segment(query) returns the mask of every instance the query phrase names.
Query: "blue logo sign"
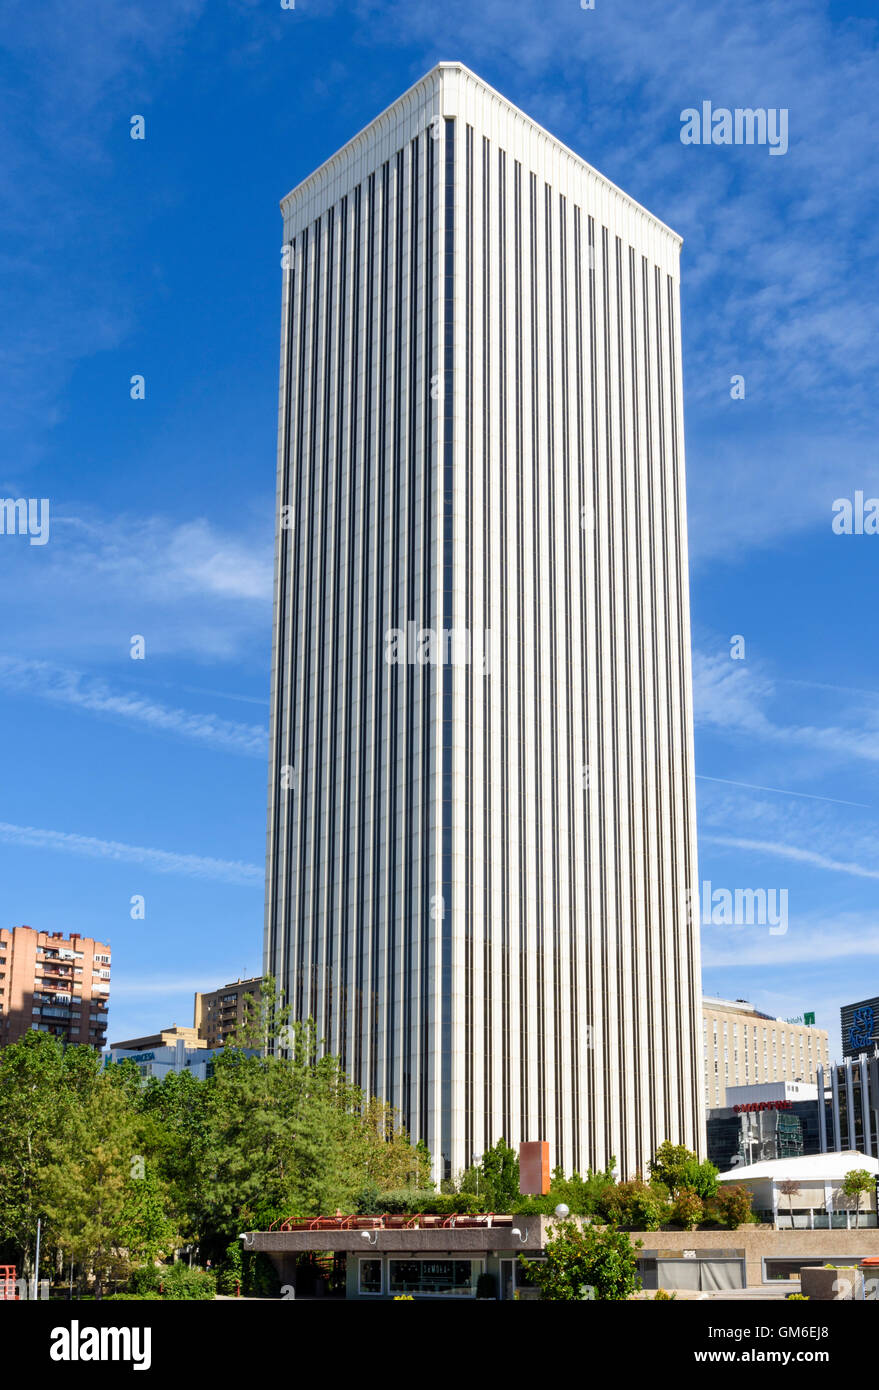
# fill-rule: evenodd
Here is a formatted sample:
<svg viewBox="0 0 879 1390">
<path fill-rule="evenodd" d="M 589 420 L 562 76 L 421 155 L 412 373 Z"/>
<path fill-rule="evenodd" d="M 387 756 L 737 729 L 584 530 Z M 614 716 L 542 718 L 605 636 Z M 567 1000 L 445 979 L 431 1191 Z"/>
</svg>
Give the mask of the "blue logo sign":
<svg viewBox="0 0 879 1390">
<path fill-rule="evenodd" d="M 850 1046 L 854 1051 L 868 1047 L 873 1039 L 875 1020 L 874 1009 L 868 1005 L 855 1010 L 852 1024 L 850 1028 Z"/>
</svg>

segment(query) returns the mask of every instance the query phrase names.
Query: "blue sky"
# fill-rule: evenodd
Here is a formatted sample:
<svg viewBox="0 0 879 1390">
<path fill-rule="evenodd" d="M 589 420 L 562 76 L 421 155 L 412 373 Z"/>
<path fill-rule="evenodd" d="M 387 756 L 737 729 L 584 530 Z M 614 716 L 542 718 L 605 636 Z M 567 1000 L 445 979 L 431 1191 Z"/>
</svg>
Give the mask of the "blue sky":
<svg viewBox="0 0 879 1390">
<path fill-rule="evenodd" d="M 814 1008 L 837 1051 L 839 1004 L 879 993 L 879 629 L 876 606 L 879 536 L 835 536 L 830 525 L 834 498 L 879 494 L 876 450 L 878 29 L 874 3 L 619 3 L 519 3 L 369 3 L 167 0 L 158 8 L 95 0 L 87 7 L 10 0 L 0 23 L 5 140 L 0 495 L 51 498 L 50 544 L 1 538 L 0 712 L 5 730 L 0 802 L 2 922 L 91 934 L 112 944 L 111 1039 L 191 1020 L 192 991 L 260 970 L 280 281 L 280 198 L 438 60 L 460 59 L 684 236 L 682 278 L 701 877 L 716 886 L 788 889 L 789 929 L 707 927 L 703 941 L 705 992 L 744 997 L 783 1017 Z M 682 146 L 680 111 L 702 104 L 789 109 L 790 151 L 778 158 L 765 147 Z M 130 920 L 131 895 L 146 897 L 146 920 Z M 129 399 L 132 374 L 145 375 L 146 399 Z M 146 660 L 130 660 L 131 635 L 145 636 Z M 129 139 L 133 114 L 145 116 L 146 140 Z M 745 400 L 730 399 L 730 378 L 745 376 Z M 732 635 L 745 637 L 745 660 L 730 659 Z"/>
</svg>

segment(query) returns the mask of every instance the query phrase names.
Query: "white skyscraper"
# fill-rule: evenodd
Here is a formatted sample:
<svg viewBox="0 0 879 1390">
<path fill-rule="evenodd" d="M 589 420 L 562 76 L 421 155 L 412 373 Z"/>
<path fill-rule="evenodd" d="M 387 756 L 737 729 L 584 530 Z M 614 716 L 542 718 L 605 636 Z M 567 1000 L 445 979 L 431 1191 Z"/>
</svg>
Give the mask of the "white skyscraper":
<svg viewBox="0 0 879 1390">
<path fill-rule="evenodd" d="M 284 199 L 284 275 L 265 964 L 362 1086 L 398 1106 L 414 1137 L 427 1141 L 441 1174 L 460 1170 L 495 1140 L 548 1139 L 552 1163 L 582 1170 L 615 1159 L 631 1175 L 665 1138 L 701 1149 L 703 1072 L 698 924 L 687 917 L 687 890 L 697 884 L 680 341 L 678 237 L 460 64 L 441 63 Z"/>
</svg>

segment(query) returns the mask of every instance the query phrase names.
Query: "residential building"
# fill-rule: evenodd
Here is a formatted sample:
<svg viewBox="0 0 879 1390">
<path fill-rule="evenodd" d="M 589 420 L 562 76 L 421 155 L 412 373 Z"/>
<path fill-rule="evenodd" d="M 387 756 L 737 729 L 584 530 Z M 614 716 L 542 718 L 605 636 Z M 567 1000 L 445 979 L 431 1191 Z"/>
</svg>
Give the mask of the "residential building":
<svg viewBox="0 0 879 1390">
<path fill-rule="evenodd" d="M 309 1018 L 358 1084 L 396 1106 L 411 1134 L 431 1148 L 438 1178 L 461 1170 L 496 1139 L 549 1141 L 554 1164 L 583 1171 L 615 1157 L 624 1176 L 643 1169 L 663 1139 L 703 1148 L 698 924 L 687 911 L 697 876 L 681 363 L 680 237 L 459 63 L 441 63 L 284 199 L 282 341 L 264 970 L 281 982 L 296 1018 Z"/>
<path fill-rule="evenodd" d="M 216 990 L 204 993 L 196 993 L 194 1003 L 194 1026 L 196 1034 L 211 1048 L 220 1047 L 242 1027 L 250 1013 L 259 1005 L 263 977 L 252 977 L 244 980 L 239 979 Z"/>
<path fill-rule="evenodd" d="M 31 1029 L 51 1033 L 66 1043 L 102 1048 L 105 1044 L 111 973 L 111 952 L 108 944 L 73 933 L 67 938 L 62 932 L 44 932 L 23 925 L 0 929 L 0 1046 L 15 1042 Z"/>
<path fill-rule="evenodd" d="M 773 1017 L 757 1010 L 753 1005 L 742 999 L 732 1001 L 706 997 L 702 1000 L 704 1079 L 706 1108 L 722 1108 L 727 1105 L 726 1088 L 789 1081 L 817 1084 L 817 1068 L 828 1063 L 828 1034 L 826 1029 Z"/>
</svg>

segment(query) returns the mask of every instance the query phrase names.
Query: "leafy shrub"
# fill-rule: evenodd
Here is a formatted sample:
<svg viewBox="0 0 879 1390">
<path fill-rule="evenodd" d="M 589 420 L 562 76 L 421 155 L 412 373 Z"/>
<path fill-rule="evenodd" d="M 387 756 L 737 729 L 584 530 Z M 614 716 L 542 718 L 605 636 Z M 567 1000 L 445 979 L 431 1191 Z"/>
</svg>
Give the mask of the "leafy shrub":
<svg viewBox="0 0 879 1390">
<path fill-rule="evenodd" d="M 627 1234 L 612 1227 L 606 1229 L 593 1226 L 580 1227 L 574 1222 L 568 1221 L 549 1228 L 545 1248 L 545 1261 L 531 1261 L 519 1254 L 519 1263 L 527 1273 L 531 1282 L 539 1287 L 544 1300 L 581 1301 L 585 1286 L 594 1290 L 593 1298 L 603 1301 L 623 1301 L 640 1288 L 637 1272 L 638 1249 L 642 1243 L 633 1244 Z"/>
<path fill-rule="evenodd" d="M 469 1193 L 438 1193 L 432 1190 L 403 1189 L 398 1191 L 380 1192 L 374 1214 L 415 1214 L 420 1212 L 439 1215 L 462 1214 L 477 1214 L 486 1210 L 485 1204 L 482 1198 Z"/>
<path fill-rule="evenodd" d="M 511 1204 L 511 1213 L 515 1215 L 551 1215 L 558 1204 L 556 1198 L 551 1201 L 550 1194 L 544 1196 L 524 1195 Z"/>
<path fill-rule="evenodd" d="M 657 1180 L 663 1183 L 671 1191 L 683 1184 L 682 1171 L 691 1164 L 698 1164 L 697 1154 L 683 1145 L 675 1145 L 668 1140 L 659 1146 L 653 1159 L 649 1164 L 651 1181 Z"/>
<path fill-rule="evenodd" d="M 405 1188 L 380 1192 L 376 1190 L 374 1202 L 369 1212 L 358 1209 L 359 1214 L 371 1215 L 387 1213 L 394 1214 L 409 1214 L 422 1210 L 431 1210 L 430 1203 L 441 1198 L 434 1190 L 422 1190 Z"/>
<path fill-rule="evenodd" d="M 133 1270 L 128 1281 L 128 1292 L 134 1296 L 144 1296 L 152 1294 L 158 1295 L 160 1277 L 165 1268 L 152 1265 L 144 1265 Z"/>
<path fill-rule="evenodd" d="M 272 1262 L 264 1252 L 258 1251 L 245 1254 L 244 1271 L 244 1279 L 242 1292 L 249 1296 L 258 1297 L 277 1297 L 280 1290 L 280 1280 Z"/>
<path fill-rule="evenodd" d="M 163 1282 L 163 1296 L 169 1300 L 199 1300 L 204 1301 L 213 1300 L 216 1295 L 216 1278 L 214 1273 L 195 1266 L 190 1267 L 182 1263 L 177 1263 L 168 1267 Z"/>
<path fill-rule="evenodd" d="M 383 1209 L 378 1204 L 381 1199 L 380 1190 L 374 1181 L 368 1181 L 357 1195 L 354 1202 L 354 1209 L 357 1214 L 364 1215 L 371 1215 Z"/>
<path fill-rule="evenodd" d="M 693 1190 L 700 1198 L 704 1200 L 715 1196 L 718 1190 L 718 1168 L 708 1161 L 700 1162 L 693 1160 L 688 1160 L 682 1165 L 678 1175 L 678 1182 L 675 1188 L 684 1187 Z"/>
<path fill-rule="evenodd" d="M 641 1179 L 635 1179 L 606 1190 L 602 1198 L 600 1211 L 606 1220 L 628 1229 L 652 1231 L 659 1229 L 667 1212 L 667 1207 L 660 1195 Z"/>
<path fill-rule="evenodd" d="M 243 1282 L 244 1276 L 244 1269 L 243 1254 L 240 1241 L 236 1240 L 229 1243 L 224 1254 L 224 1258 L 217 1275 L 217 1287 L 219 1292 L 225 1295 L 234 1295 Z"/>
<path fill-rule="evenodd" d="M 157 1292 L 145 1291 L 141 1293 L 132 1293 L 128 1292 L 116 1293 L 106 1296 L 104 1301 L 137 1301 L 160 1300 L 162 1296 Z"/>
<path fill-rule="evenodd" d="M 193 1300 L 213 1300 L 216 1294 L 217 1283 L 215 1275 L 210 1271 L 179 1262 L 171 1265 L 153 1266 L 143 1266 L 133 1272 L 129 1281 L 129 1293 L 136 1297 L 151 1295 L 172 1301 Z"/>
<path fill-rule="evenodd" d="M 753 1195 L 745 1186 L 738 1185 L 722 1185 L 713 1201 L 713 1209 L 719 1224 L 729 1229 L 734 1229 L 753 1220 L 752 1207 Z"/>
<path fill-rule="evenodd" d="M 677 1296 L 676 1292 L 669 1293 L 662 1288 L 659 1288 L 655 1293 L 652 1301 L 671 1301 L 675 1300 Z"/>
<path fill-rule="evenodd" d="M 687 1230 L 694 1230 L 699 1224 L 703 1215 L 703 1200 L 694 1190 L 684 1187 L 677 1192 L 671 1210 L 671 1218 L 678 1222 Z"/>
<path fill-rule="evenodd" d="M 799 1293 L 791 1293 L 786 1296 L 786 1301 L 809 1301 L 809 1296 Z"/>
</svg>

